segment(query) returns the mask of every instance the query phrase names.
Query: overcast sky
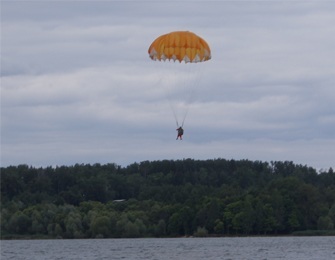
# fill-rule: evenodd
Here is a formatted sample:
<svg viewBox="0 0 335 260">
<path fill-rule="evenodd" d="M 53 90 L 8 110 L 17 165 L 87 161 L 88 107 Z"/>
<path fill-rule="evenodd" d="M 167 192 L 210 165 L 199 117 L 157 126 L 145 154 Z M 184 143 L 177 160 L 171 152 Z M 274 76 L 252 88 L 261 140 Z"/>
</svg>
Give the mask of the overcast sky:
<svg viewBox="0 0 335 260">
<path fill-rule="evenodd" d="M 1 6 L 1 166 L 24 164 L 35 166 L 53 166 L 93 163 L 115 163 L 124 167 L 135 162 L 169 159 L 244 159 L 266 161 L 290 161 L 320 169 L 335 167 L 335 1 L 105 1 L 2 1 Z M 212 60 L 197 64 L 186 64 L 152 61 L 147 51 L 152 41 L 160 35 L 177 30 L 189 30 L 206 39 L 212 51 Z M 176 141 L 176 125 L 174 113 L 180 122 L 186 113 L 184 140 Z"/>
</svg>

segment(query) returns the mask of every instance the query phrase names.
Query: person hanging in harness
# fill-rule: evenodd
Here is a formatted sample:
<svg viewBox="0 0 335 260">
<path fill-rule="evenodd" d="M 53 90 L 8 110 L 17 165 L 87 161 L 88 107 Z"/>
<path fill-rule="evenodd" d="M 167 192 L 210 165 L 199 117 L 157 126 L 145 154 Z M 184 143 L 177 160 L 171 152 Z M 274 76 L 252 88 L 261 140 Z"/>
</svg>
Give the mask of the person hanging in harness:
<svg viewBox="0 0 335 260">
<path fill-rule="evenodd" d="M 176 140 L 178 140 L 179 137 L 181 141 L 182 140 L 182 136 L 184 132 L 183 128 L 181 127 L 180 127 L 175 130 L 179 132 L 178 133 Z"/>
</svg>

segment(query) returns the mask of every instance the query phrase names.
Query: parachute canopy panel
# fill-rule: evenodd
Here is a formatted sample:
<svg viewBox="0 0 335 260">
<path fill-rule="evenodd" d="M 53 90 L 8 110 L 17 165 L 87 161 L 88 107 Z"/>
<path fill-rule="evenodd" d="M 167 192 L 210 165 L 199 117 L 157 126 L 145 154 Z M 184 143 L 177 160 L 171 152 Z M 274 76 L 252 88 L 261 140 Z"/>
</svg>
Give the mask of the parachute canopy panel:
<svg viewBox="0 0 335 260">
<path fill-rule="evenodd" d="M 152 60 L 157 60 L 161 61 L 170 60 L 188 63 L 188 62 L 193 63 L 206 61 L 211 59 L 211 51 L 206 41 L 200 37 L 193 33 L 188 31 L 176 31 L 166 34 L 162 35 L 153 41 L 148 50 L 149 55 Z"/>
</svg>

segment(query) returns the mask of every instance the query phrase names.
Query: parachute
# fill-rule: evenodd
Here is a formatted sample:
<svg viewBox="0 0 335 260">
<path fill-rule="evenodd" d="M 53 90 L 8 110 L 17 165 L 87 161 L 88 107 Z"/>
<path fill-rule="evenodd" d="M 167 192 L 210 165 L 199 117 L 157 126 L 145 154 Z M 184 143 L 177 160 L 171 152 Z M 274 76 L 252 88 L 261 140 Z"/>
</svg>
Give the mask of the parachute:
<svg viewBox="0 0 335 260">
<path fill-rule="evenodd" d="M 206 41 L 200 37 L 193 33 L 188 31 L 177 31 L 173 32 L 159 36 L 150 46 L 148 50 L 149 55 L 151 59 L 161 61 L 170 60 L 182 62 L 189 63 L 187 62 L 193 63 L 202 62 L 211 59 L 211 51 Z"/>
<path fill-rule="evenodd" d="M 148 50 L 149 57 L 155 61 L 174 61 L 171 63 L 180 63 L 191 64 L 204 62 L 211 59 L 211 51 L 209 45 L 205 40 L 194 33 L 189 31 L 174 31 L 160 36 L 153 41 Z M 184 122 L 188 112 L 188 105 L 184 112 L 181 112 L 181 108 L 176 108 L 170 103 L 171 108 L 176 121 L 177 127 L 184 125 Z M 178 93 L 181 95 L 183 89 L 189 92 L 182 95 L 186 98 L 182 101 L 189 104 L 190 100 L 186 100 L 194 90 L 194 86 L 197 85 L 198 81 L 192 82 L 189 80 L 185 80 L 183 88 L 179 88 Z M 177 71 L 185 74 L 178 74 L 179 78 L 190 79 L 196 80 L 194 77 L 189 76 L 192 72 L 194 75 L 197 66 L 191 65 L 193 66 L 185 66 L 189 67 L 187 71 L 181 67 L 171 69 L 171 71 Z M 173 79 L 175 75 L 174 73 L 168 74 L 169 72 L 164 76 L 169 78 L 168 79 L 171 85 L 173 85 Z M 178 115 L 179 113 L 183 113 L 181 124 L 179 125 Z"/>
</svg>

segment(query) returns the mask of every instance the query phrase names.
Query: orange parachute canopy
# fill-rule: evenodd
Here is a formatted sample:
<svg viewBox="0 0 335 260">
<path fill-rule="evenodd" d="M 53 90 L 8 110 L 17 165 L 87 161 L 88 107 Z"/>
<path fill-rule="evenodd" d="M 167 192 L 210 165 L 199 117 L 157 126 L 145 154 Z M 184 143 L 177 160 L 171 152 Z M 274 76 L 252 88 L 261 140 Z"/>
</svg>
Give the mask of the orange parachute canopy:
<svg viewBox="0 0 335 260">
<path fill-rule="evenodd" d="M 211 51 L 206 41 L 200 37 L 193 33 L 188 31 L 176 31 L 166 34 L 162 35 L 153 41 L 148 50 L 149 55 L 152 60 L 157 60 L 161 61 L 170 60 L 182 62 L 183 61 L 186 63 L 190 62 L 193 63 L 206 61 L 211 59 Z"/>
</svg>

